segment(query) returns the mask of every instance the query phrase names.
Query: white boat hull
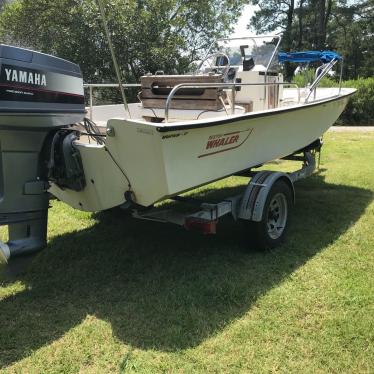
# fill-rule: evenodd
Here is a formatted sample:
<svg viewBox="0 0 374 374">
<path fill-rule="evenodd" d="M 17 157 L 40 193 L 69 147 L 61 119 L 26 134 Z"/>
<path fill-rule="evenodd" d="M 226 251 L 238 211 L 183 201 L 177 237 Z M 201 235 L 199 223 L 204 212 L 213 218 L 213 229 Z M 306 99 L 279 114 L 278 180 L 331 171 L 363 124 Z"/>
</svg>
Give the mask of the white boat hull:
<svg viewBox="0 0 374 374">
<path fill-rule="evenodd" d="M 76 144 L 82 156 L 87 185 L 83 191 L 77 192 L 67 189 L 63 190 L 54 184 L 51 188 L 51 193 L 75 208 L 88 211 L 98 211 L 121 205 L 125 200 L 125 192 L 131 189 L 135 203 L 146 206 L 180 193 L 278 158 L 284 157 L 311 143 L 319 137 L 334 123 L 346 106 L 349 96 L 355 90 L 345 88 L 340 96 L 321 100 L 316 102 L 258 112 L 227 116 L 218 118 L 167 124 L 147 123 L 140 121 L 124 119 L 110 119 L 107 126 L 114 132 L 114 136 L 107 136 L 105 147 L 94 144 Z"/>
</svg>

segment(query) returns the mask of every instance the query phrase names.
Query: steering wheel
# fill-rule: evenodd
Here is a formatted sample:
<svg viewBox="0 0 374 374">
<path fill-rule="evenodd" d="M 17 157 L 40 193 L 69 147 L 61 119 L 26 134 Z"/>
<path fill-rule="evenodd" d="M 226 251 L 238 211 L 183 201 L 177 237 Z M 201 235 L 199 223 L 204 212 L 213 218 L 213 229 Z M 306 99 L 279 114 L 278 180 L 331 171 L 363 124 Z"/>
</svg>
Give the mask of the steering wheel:
<svg viewBox="0 0 374 374">
<path fill-rule="evenodd" d="M 224 81 L 226 81 L 231 66 L 230 64 L 230 60 L 227 54 L 226 54 L 222 52 L 217 52 L 213 54 L 211 54 L 209 55 L 204 58 L 200 64 L 200 67 L 202 67 L 205 62 L 208 61 L 210 68 L 216 67 L 217 68 L 222 68 L 222 67 L 214 65 L 207 60 L 212 59 L 212 61 L 216 61 L 216 59 L 217 57 L 222 56 L 226 58 L 227 62 L 224 69 L 223 69 L 222 73 Z"/>
</svg>

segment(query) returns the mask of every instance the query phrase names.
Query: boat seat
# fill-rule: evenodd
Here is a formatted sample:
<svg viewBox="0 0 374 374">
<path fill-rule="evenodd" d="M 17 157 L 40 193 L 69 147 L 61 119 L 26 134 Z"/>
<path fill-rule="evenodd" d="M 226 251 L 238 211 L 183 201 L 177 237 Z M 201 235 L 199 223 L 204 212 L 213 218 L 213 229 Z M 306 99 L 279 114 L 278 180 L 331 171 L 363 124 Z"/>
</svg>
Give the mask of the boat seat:
<svg viewBox="0 0 374 374">
<path fill-rule="evenodd" d="M 207 75 L 149 75 L 141 77 L 141 91 L 140 98 L 144 108 L 150 108 L 165 109 L 167 97 L 173 88 L 177 85 L 184 83 L 194 83 L 198 84 L 209 83 L 223 83 L 223 78 L 221 74 L 211 74 Z M 223 108 L 222 98 L 223 92 L 222 88 L 187 88 L 181 88 L 174 96 L 170 108 L 172 109 L 203 110 L 216 111 Z"/>
</svg>

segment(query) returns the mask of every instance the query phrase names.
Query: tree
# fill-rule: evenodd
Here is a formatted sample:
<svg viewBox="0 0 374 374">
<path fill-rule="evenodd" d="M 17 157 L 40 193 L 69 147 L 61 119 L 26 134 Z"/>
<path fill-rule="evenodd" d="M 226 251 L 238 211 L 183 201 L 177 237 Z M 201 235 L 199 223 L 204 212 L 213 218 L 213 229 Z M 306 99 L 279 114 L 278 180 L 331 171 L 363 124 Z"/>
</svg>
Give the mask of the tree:
<svg viewBox="0 0 374 374">
<path fill-rule="evenodd" d="M 345 62 L 344 67 L 344 73 L 346 77 L 355 78 L 360 77 L 369 77 L 374 75 L 374 53 L 373 49 L 374 41 L 374 0 L 364 1 L 357 1 L 353 3 L 342 0 L 336 4 L 333 14 L 332 20 L 329 26 L 330 34 L 328 40 L 332 47 L 337 49 L 343 54 Z"/>
<path fill-rule="evenodd" d="M 184 72 L 192 61 L 198 59 L 215 37 L 227 34 L 230 30 L 230 26 L 239 14 L 243 4 L 242 0 L 106 0 L 106 12 L 109 27 L 122 74 L 128 82 L 136 81 L 141 75 L 149 71 L 163 70 L 167 72 Z M 86 81 L 96 82 L 113 81 L 115 77 L 99 11 L 95 0 L 19 0 L 5 6 L 0 18 L 0 36 L 3 41 L 53 54 L 80 64 Z"/>
<path fill-rule="evenodd" d="M 358 0 L 354 2 L 343 0 L 252 0 L 253 5 L 259 5 L 260 9 L 252 17 L 250 26 L 259 32 L 283 31 L 282 49 L 286 51 L 305 49 L 335 49 L 344 56 L 344 78 L 356 78 L 360 76 L 372 76 L 374 72 L 374 52 L 372 48 L 374 44 L 374 0 Z M 291 72 L 287 69 L 289 77 Z"/>
<path fill-rule="evenodd" d="M 284 51 L 291 51 L 293 43 L 293 33 L 295 4 L 295 0 L 270 0 L 266 1 L 258 0 L 253 0 L 251 4 L 260 6 L 260 8 L 251 19 L 251 26 L 261 33 L 271 32 L 275 30 L 282 30 L 284 36 L 283 39 L 282 47 Z M 295 67 L 286 62 L 285 67 L 285 76 L 288 77 L 292 76 Z"/>
<path fill-rule="evenodd" d="M 289 51 L 292 46 L 292 29 L 294 17 L 295 5 L 295 0 L 270 0 L 266 1 L 258 0 L 253 0 L 252 4 L 260 7 L 260 8 L 251 19 L 251 26 L 256 30 L 263 33 L 270 32 L 281 29 L 284 34 L 283 43 L 283 47 L 285 51 Z"/>
</svg>

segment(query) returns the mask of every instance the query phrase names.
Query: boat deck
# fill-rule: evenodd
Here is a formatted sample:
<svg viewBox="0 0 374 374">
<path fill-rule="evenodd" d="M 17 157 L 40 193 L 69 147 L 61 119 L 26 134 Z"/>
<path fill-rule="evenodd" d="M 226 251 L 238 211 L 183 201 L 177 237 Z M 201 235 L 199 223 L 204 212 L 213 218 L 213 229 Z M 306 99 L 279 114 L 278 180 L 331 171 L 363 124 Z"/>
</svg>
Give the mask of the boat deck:
<svg viewBox="0 0 374 374">
<path fill-rule="evenodd" d="M 277 108 L 268 109 L 257 111 L 249 111 L 243 106 L 239 105 L 235 105 L 235 111 L 232 115 L 230 108 L 222 108 L 218 110 L 186 109 L 171 109 L 169 115 L 168 123 L 173 123 L 173 126 L 183 125 L 187 122 L 202 120 L 229 118 L 240 116 L 246 114 L 256 114 L 298 106 L 306 105 L 305 101 L 306 93 L 304 89 L 300 90 L 300 103 L 299 100 L 299 93 L 297 89 L 291 88 L 287 89 L 283 89 L 283 95 Z M 128 119 L 138 122 L 147 123 L 159 126 L 166 126 L 165 115 L 165 109 L 159 108 L 145 108 L 141 102 L 128 104 L 131 118 L 130 118 L 123 105 L 123 104 L 95 106 L 92 107 L 92 111 L 87 107 L 87 117 L 91 118 L 104 132 L 108 121 L 113 118 Z M 309 101 L 309 104 L 325 100 L 338 95 L 338 88 L 318 88 L 316 92 L 316 97 Z M 341 93 L 344 94 L 344 88 Z"/>
</svg>

